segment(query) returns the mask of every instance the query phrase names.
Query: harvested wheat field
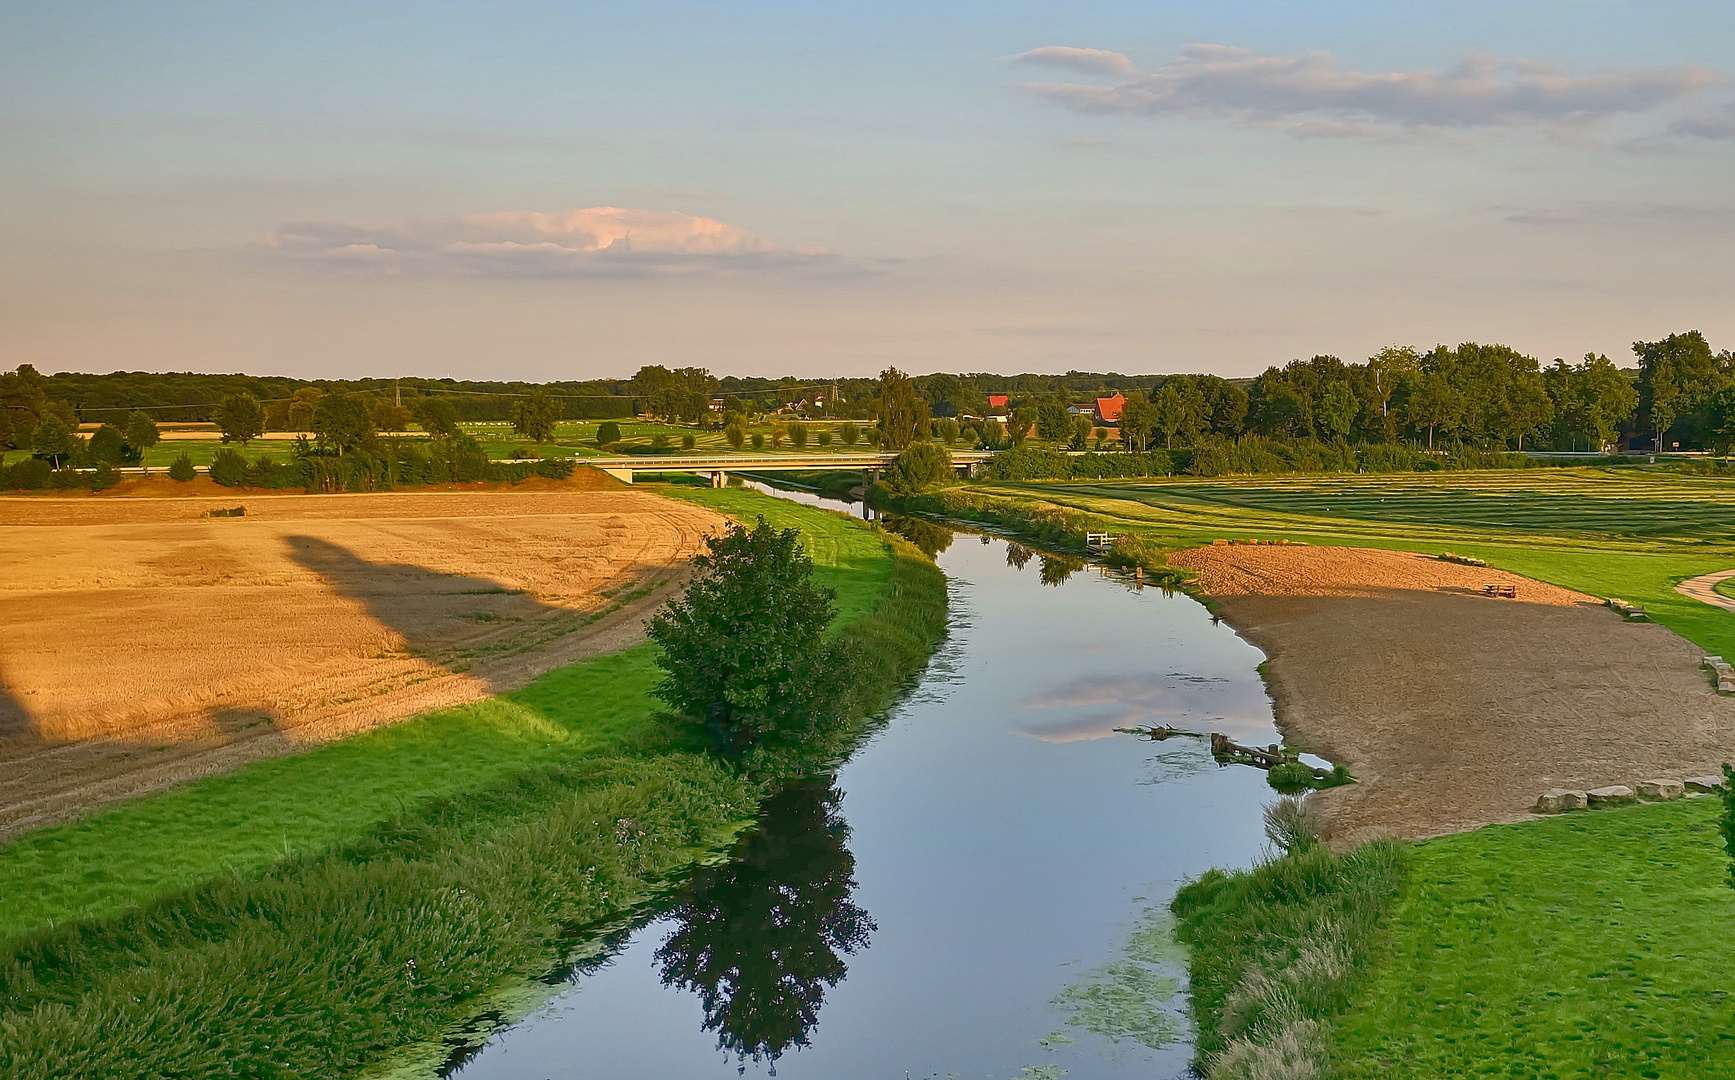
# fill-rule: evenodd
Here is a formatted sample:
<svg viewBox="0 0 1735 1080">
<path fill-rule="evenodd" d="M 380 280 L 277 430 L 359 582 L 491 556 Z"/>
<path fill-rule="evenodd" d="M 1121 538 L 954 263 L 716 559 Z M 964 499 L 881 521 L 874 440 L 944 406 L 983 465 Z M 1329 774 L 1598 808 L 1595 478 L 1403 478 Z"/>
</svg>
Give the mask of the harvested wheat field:
<svg viewBox="0 0 1735 1080">
<path fill-rule="evenodd" d="M 536 488 L 316 496 L 225 492 L 219 498 L 0 497 L 0 744 L 0 833 L 11 832 L 109 799 L 523 685 L 549 668 L 635 642 L 648 610 L 663 601 L 719 515 L 637 490 L 591 490 L 547 481 Z M 239 505 L 246 516 L 213 518 L 208 512 Z"/>
<path fill-rule="evenodd" d="M 1336 547 L 1215 546 L 1176 553 L 1170 562 L 1193 570 L 1225 620 L 1268 655 L 1268 681 L 1281 727 L 1291 745 L 1346 765 L 1361 782 L 1318 795 L 1334 839 L 1345 842 L 1383 830 L 1416 838 L 1526 818 L 1539 793 L 1551 787 L 1582 789 L 1712 773 L 1735 754 L 1735 700 L 1718 696 L 1700 665 L 1701 650 L 1659 625 L 1625 622 L 1593 598 L 1501 571 L 1462 566 L 1410 553 Z M 1485 597 L 1481 586 L 1492 581 L 1515 586 L 1516 599 Z"/>
</svg>

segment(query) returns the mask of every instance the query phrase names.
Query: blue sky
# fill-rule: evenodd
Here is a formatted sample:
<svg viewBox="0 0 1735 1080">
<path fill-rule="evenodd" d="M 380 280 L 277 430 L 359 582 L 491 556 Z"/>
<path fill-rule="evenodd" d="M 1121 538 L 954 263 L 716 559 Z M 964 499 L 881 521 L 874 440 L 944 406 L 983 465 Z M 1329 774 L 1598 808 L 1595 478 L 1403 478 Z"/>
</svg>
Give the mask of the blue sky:
<svg viewBox="0 0 1735 1080">
<path fill-rule="evenodd" d="M 913 370 L 1210 370 L 1233 375 L 1323 351 L 1358 360 L 1384 344 L 1500 340 L 1547 359 L 1598 350 L 1623 359 L 1632 340 L 1698 326 L 1720 347 L 1735 346 L 1730 245 L 1735 238 L 1735 5 L 1707 3 L 1231 3 L 1202 4 L 195 4 L 13 5 L 0 16 L 0 363 L 83 370 L 180 369 L 339 374 L 570 377 L 628 374 L 642 363 L 697 364 L 732 373 L 866 374 L 891 363 Z"/>
</svg>

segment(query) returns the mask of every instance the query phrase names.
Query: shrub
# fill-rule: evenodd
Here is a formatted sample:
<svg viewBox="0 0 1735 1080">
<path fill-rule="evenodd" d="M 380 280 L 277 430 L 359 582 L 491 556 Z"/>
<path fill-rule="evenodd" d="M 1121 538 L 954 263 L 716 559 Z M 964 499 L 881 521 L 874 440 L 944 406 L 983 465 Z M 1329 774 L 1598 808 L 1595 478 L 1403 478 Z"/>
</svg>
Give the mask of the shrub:
<svg viewBox="0 0 1735 1080">
<path fill-rule="evenodd" d="M 172 461 L 168 469 L 168 474 L 171 479 L 180 482 L 187 482 L 193 480 L 196 475 L 196 469 L 188 453 L 183 452 Z"/>
<path fill-rule="evenodd" d="M 683 450 L 688 451 L 694 450 L 696 446 L 696 435 L 689 433 L 681 435 L 681 446 Z"/>
<path fill-rule="evenodd" d="M 36 459 L 27 459 L 17 463 L 7 469 L 9 486 L 19 489 L 30 490 L 41 490 L 49 485 L 52 469 L 47 461 Z"/>
<path fill-rule="evenodd" d="M 881 482 L 886 492 L 895 497 L 905 498 L 937 485 L 951 477 L 951 459 L 944 447 L 933 441 L 923 440 L 913 444 L 903 451 L 887 470 Z"/>
<path fill-rule="evenodd" d="M 764 449 L 765 437 L 763 433 L 754 432 L 751 437 L 751 442 L 752 448 L 756 451 Z"/>
<path fill-rule="evenodd" d="M 821 447 L 829 447 L 833 440 L 832 433 L 828 430 L 821 430 L 816 433 L 816 443 Z"/>
<path fill-rule="evenodd" d="M 120 481 L 121 477 L 117 470 L 105 461 L 98 464 L 92 472 L 86 478 L 89 485 L 93 491 L 99 491 L 114 487 Z"/>
<path fill-rule="evenodd" d="M 1311 788 L 1314 777 L 1312 768 L 1299 762 L 1285 762 L 1271 768 L 1267 773 L 1267 779 L 1270 786 L 1279 791 L 1295 791 Z"/>
<path fill-rule="evenodd" d="M 214 482 L 224 486 L 237 487 L 245 486 L 247 479 L 248 465 L 244 456 L 239 452 L 232 449 L 225 448 L 220 450 L 213 456 L 209 469 L 209 476 Z"/>
<path fill-rule="evenodd" d="M 788 435 L 792 446 L 798 450 L 805 448 L 807 442 L 808 434 L 807 427 L 799 422 L 791 422 L 788 427 Z"/>
<path fill-rule="evenodd" d="M 844 423 L 839 429 L 839 437 L 844 446 L 852 447 L 861 439 L 861 430 L 859 426 L 853 423 Z"/>
<path fill-rule="evenodd" d="M 1323 826 L 1312 803 L 1304 797 L 1285 796 L 1264 809 L 1264 831 L 1267 839 L 1277 851 L 1286 854 L 1301 850 L 1318 842 L 1322 838 Z"/>
<path fill-rule="evenodd" d="M 670 444 L 670 437 L 665 433 L 659 433 L 653 435 L 651 443 L 652 448 L 658 450 L 663 450 L 668 448 Z"/>
<path fill-rule="evenodd" d="M 598 425 L 595 440 L 598 447 L 607 446 L 619 442 L 622 436 L 619 424 L 613 421 L 606 421 Z"/>
</svg>

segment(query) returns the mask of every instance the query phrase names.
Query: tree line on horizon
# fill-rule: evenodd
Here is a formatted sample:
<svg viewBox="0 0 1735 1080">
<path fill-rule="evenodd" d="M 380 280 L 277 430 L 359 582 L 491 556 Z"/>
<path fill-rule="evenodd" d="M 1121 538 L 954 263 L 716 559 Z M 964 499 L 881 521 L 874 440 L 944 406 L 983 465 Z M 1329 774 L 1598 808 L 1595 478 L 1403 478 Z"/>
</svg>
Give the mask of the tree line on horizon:
<svg viewBox="0 0 1735 1080">
<path fill-rule="evenodd" d="M 1735 352 L 1714 350 L 1699 330 L 1632 345 L 1637 366 L 1624 369 L 1599 353 L 1548 365 L 1504 345 L 1467 343 L 1424 351 L 1408 346 L 1387 347 L 1359 364 L 1324 355 L 1270 367 L 1250 380 L 1205 374 L 1135 375 L 1070 371 L 1062 375 L 949 373 L 908 376 L 891 368 L 879 378 L 826 379 L 715 377 L 705 368 L 646 365 L 630 379 L 544 382 L 416 379 L 305 380 L 286 377 L 184 373 L 39 374 L 30 364 L 0 375 L 0 446 L 52 457 L 81 421 L 106 421 L 114 464 L 128 459 L 127 429 L 144 439 L 146 422 L 210 421 L 242 443 L 267 430 L 309 432 L 340 454 L 374 434 L 419 426 L 433 434 L 455 434 L 462 422 L 507 421 L 533 442 L 547 441 L 561 419 L 624 419 L 638 414 L 704 426 L 771 412 L 815 418 L 881 422 L 890 408 L 900 429 L 930 422 L 1007 414 L 1006 434 L 1021 442 L 1024 432 L 1064 442 L 1081 430 L 1067 406 L 1119 393 L 1128 399 L 1118 425 L 1126 446 L 1142 449 L 1253 434 L 1274 438 L 1468 445 L 1493 449 L 1598 450 L 1642 440 L 1654 449 L 1701 448 L 1726 454 L 1735 437 Z M 1001 409 L 990 409 L 990 394 L 1009 398 Z"/>
</svg>

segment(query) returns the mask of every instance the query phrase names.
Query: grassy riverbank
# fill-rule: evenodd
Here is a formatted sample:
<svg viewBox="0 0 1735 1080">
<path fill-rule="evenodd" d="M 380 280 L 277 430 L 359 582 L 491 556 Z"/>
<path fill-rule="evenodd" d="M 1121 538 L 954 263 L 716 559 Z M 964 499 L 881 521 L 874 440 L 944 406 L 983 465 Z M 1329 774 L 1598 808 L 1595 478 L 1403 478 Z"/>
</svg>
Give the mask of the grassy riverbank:
<svg viewBox="0 0 1735 1080">
<path fill-rule="evenodd" d="M 1353 992 L 1368 979 L 1375 932 L 1402 886 L 1408 863 L 1408 847 L 1399 841 L 1376 841 L 1339 856 L 1319 842 L 1268 860 L 1246 871 L 1212 871 L 1181 888 L 1171 906 L 1178 920 L 1176 938 L 1189 946 L 1190 1009 L 1195 1023 L 1195 1065 L 1209 1080 L 1276 1080 L 1319 1076 L 1330 1055 L 1333 1019 L 1348 1006 Z"/>
<path fill-rule="evenodd" d="M 0 852 L 0 895 L 14 934 L 0 959 L 0 1077 L 185 1075 L 332 1076 L 351 1074 L 406 1043 L 435 1037 L 504 981 L 552 964 L 569 928 L 598 922 L 636 902 L 749 817 L 775 776 L 732 774 L 660 724 L 646 691 L 655 678 L 646 648 L 555 671 L 521 692 L 124 804 L 75 825 L 29 835 Z M 860 522 L 747 492 L 688 490 L 671 493 L 741 516 L 762 513 L 776 524 L 803 528 L 822 580 L 840 593 L 837 632 L 853 645 L 851 720 L 819 753 L 831 753 L 922 664 L 945 626 L 945 583 L 932 562 Z M 30 898 L 43 881 L 53 883 L 43 899 Z M 95 915 L 51 928 L 44 922 Z"/>
<path fill-rule="evenodd" d="M 1735 983 L 1726 960 L 1735 914 L 1735 892 L 1726 885 L 1727 863 L 1716 834 L 1717 799 L 1705 799 L 1582 813 L 1513 826 L 1495 826 L 1414 845 L 1412 873 L 1393 914 L 1376 972 L 1337 1026 L 1337 1075 L 1355 1080 L 1402 1080 L 1454 1076 L 1570 1077 L 1597 1076 L 1691 1078 L 1735 1075 L 1735 1027 L 1729 1011 Z"/>
</svg>

